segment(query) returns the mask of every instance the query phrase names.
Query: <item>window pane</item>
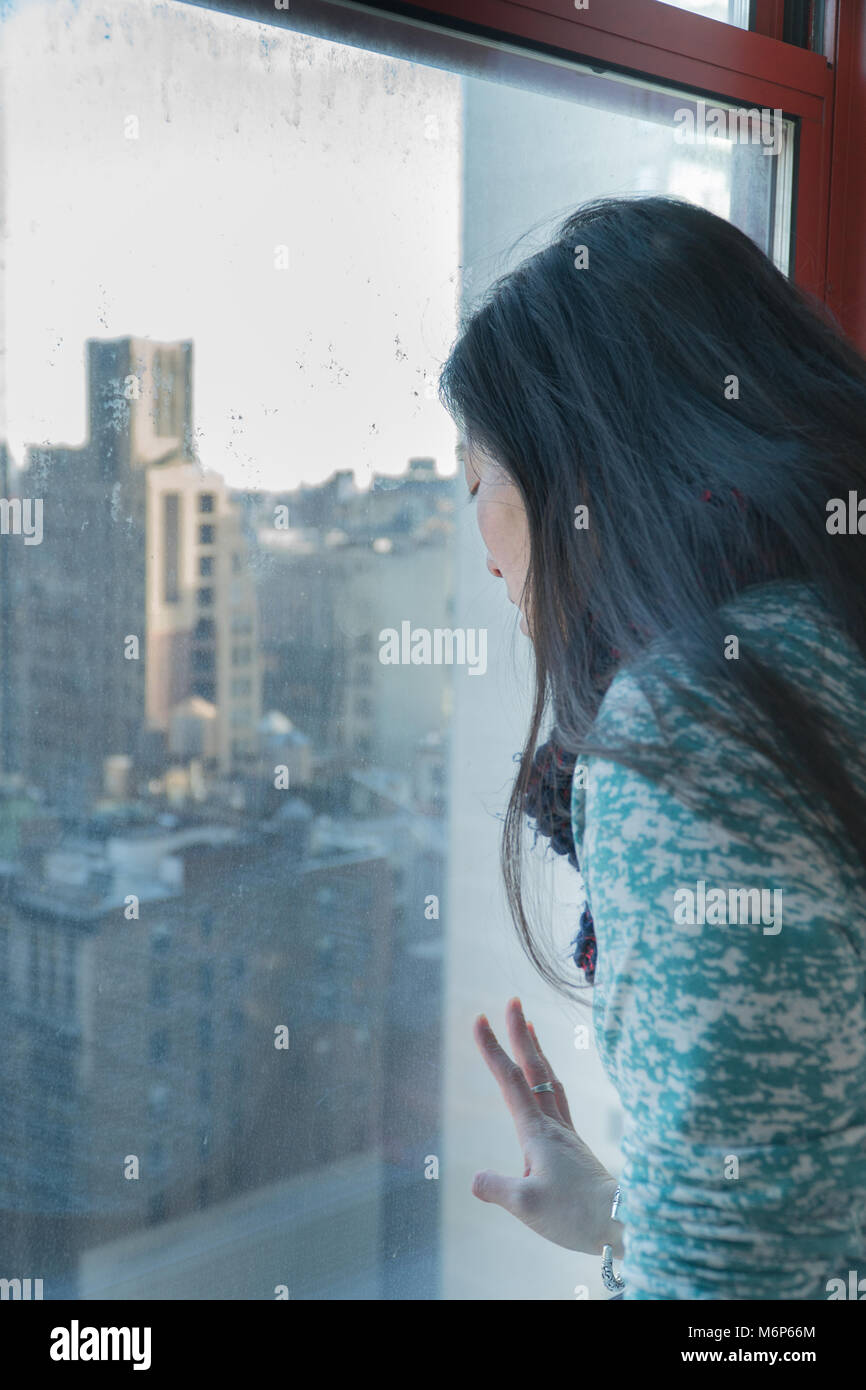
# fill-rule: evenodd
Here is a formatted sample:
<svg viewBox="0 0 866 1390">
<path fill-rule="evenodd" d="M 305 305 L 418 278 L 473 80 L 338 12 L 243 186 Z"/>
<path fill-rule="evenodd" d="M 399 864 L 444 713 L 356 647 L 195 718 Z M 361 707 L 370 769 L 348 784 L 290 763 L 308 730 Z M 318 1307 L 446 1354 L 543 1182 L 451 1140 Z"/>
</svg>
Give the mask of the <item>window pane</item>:
<svg viewBox="0 0 866 1390">
<path fill-rule="evenodd" d="M 739 28 L 748 29 L 750 25 L 750 0 L 663 0 L 663 3 L 709 18 L 729 23 Z"/>
<path fill-rule="evenodd" d="M 603 1161 L 615 1165 L 620 1128 L 615 1098 L 593 1055 L 576 1059 L 571 1023 L 518 960 L 499 896 L 497 812 L 528 715 L 515 674 L 514 617 L 488 572 L 457 470 L 456 437 L 434 391 L 461 309 L 580 202 L 606 192 L 678 192 L 737 222 L 788 269 L 794 126 L 642 82 L 410 25 L 352 44 L 283 11 L 277 27 L 192 5 L 34 2 L 6 14 L 8 441 L 1 454 L 3 496 L 42 500 L 45 534 L 1 538 L 0 865 L 5 900 L 0 945 L 0 1236 L 48 1297 L 275 1298 L 482 1298 L 571 1296 L 576 1281 L 602 1295 L 595 1261 L 523 1242 L 470 1196 L 472 1171 L 513 1165 L 511 1124 L 472 1044 L 471 1017 L 520 991 Z M 555 926 L 567 940 L 579 885 L 558 872 Z"/>
</svg>

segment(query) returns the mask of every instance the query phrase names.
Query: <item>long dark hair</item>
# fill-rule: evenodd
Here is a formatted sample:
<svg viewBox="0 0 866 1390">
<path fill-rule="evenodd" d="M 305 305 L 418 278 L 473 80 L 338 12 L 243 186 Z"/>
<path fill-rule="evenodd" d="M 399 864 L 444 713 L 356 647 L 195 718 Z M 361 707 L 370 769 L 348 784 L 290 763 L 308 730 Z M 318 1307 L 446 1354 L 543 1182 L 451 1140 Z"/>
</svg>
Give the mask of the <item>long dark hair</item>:
<svg viewBox="0 0 866 1390">
<path fill-rule="evenodd" d="M 866 870 L 866 803 L 846 768 L 862 765 L 864 753 L 823 718 L 818 702 L 798 692 L 751 649 L 725 660 L 726 621 L 718 608 L 749 586 L 783 578 L 807 582 L 866 660 L 862 538 L 827 533 L 827 503 L 854 490 L 866 497 L 866 365 L 824 308 L 791 283 L 747 236 L 723 219 L 679 199 L 655 196 L 596 200 L 567 217 L 546 247 L 494 282 L 466 319 L 440 376 L 440 399 L 459 425 L 466 445 L 491 457 L 520 489 L 530 531 L 530 563 L 521 605 L 530 618 L 537 678 L 530 727 L 504 821 L 502 865 L 512 916 L 529 957 L 548 982 L 570 991 L 572 981 L 540 947 L 525 916 L 521 884 L 522 831 L 542 722 L 552 712 L 552 743 L 572 756 L 602 753 L 670 787 L 678 796 L 700 806 L 700 760 L 676 761 L 668 748 L 594 743 L 590 731 L 612 677 L 625 665 L 639 677 L 638 659 L 654 639 L 666 640 L 691 671 L 711 683 L 726 712 L 709 709 L 694 691 L 668 677 L 697 720 L 733 734 L 782 770 L 795 814 L 837 848 L 861 888 Z M 575 507 L 588 506 L 589 529 L 575 531 Z M 665 711 L 646 688 L 661 726 Z"/>
</svg>

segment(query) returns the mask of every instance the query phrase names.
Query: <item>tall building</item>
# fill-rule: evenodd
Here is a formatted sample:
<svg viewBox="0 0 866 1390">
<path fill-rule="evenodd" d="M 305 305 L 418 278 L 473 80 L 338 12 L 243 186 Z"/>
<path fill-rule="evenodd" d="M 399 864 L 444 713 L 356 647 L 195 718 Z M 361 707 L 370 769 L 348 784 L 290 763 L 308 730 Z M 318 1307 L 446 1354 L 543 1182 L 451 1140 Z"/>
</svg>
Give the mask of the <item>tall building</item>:
<svg viewBox="0 0 866 1390">
<path fill-rule="evenodd" d="M 20 547 L 20 614 L 27 640 L 17 642 L 22 772 L 53 802 L 71 812 L 83 812 L 101 793 L 107 759 L 126 755 L 145 772 L 158 772 L 168 755 L 172 709 L 195 694 L 215 705 L 217 770 L 227 773 L 251 757 L 261 708 L 255 613 L 248 586 L 240 512 L 218 475 L 201 469 L 192 453 L 192 343 L 159 344 L 133 338 L 87 342 L 88 438 L 82 446 L 31 446 L 19 480 L 22 495 L 43 501 L 42 544 Z"/>
<path fill-rule="evenodd" d="M 146 717 L 148 728 L 167 734 L 172 754 L 171 717 L 192 696 L 214 705 L 215 761 L 222 774 L 243 767 L 256 755 L 258 726 L 262 715 L 257 606 L 240 511 L 220 475 L 183 460 L 164 463 L 147 471 L 147 628 Z"/>
</svg>

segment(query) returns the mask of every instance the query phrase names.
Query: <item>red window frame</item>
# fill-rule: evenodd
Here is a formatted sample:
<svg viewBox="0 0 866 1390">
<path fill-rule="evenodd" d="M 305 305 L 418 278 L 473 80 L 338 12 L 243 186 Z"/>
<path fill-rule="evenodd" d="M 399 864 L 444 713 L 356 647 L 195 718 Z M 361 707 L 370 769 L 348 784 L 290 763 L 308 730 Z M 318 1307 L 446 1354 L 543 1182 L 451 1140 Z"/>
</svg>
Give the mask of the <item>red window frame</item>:
<svg viewBox="0 0 866 1390">
<path fill-rule="evenodd" d="M 747 31 L 651 0 L 592 0 L 587 10 L 574 10 L 572 0 L 437 0 L 433 3 L 400 2 L 364 5 L 369 10 L 418 18 L 448 28 L 469 28 L 490 37 L 577 59 L 588 59 L 742 105 L 775 108 L 800 119 L 794 195 L 795 248 L 793 274 L 797 283 L 830 306 L 845 331 L 866 353 L 866 170 L 861 150 L 866 131 L 866 6 L 862 0 L 827 0 L 822 54 L 781 42 L 784 0 L 757 0 L 753 31 Z"/>
</svg>

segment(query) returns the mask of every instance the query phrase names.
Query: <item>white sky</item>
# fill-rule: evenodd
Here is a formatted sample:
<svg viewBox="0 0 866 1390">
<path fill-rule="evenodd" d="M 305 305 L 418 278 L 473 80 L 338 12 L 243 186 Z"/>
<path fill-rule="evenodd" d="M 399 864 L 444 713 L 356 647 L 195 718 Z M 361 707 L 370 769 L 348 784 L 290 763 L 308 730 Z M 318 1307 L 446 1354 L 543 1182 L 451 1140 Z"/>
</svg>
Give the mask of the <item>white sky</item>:
<svg viewBox="0 0 866 1390">
<path fill-rule="evenodd" d="M 282 487 L 323 480 L 336 468 L 354 468 L 362 484 L 373 470 L 398 474 L 412 455 L 433 455 L 440 473 L 454 473 L 454 429 L 443 408 L 426 391 L 456 333 L 459 246 L 461 79 L 455 75 L 179 3 L 136 0 L 20 0 L 1 25 L 6 97 L 7 437 L 17 464 L 27 443 L 82 443 L 85 433 L 84 339 L 133 335 L 168 341 L 191 338 L 195 346 L 194 414 L 200 459 L 239 486 Z M 274 269 L 274 246 L 289 246 L 289 270 Z M 139 140 L 124 137 L 127 117 L 138 117 Z"/>
</svg>

